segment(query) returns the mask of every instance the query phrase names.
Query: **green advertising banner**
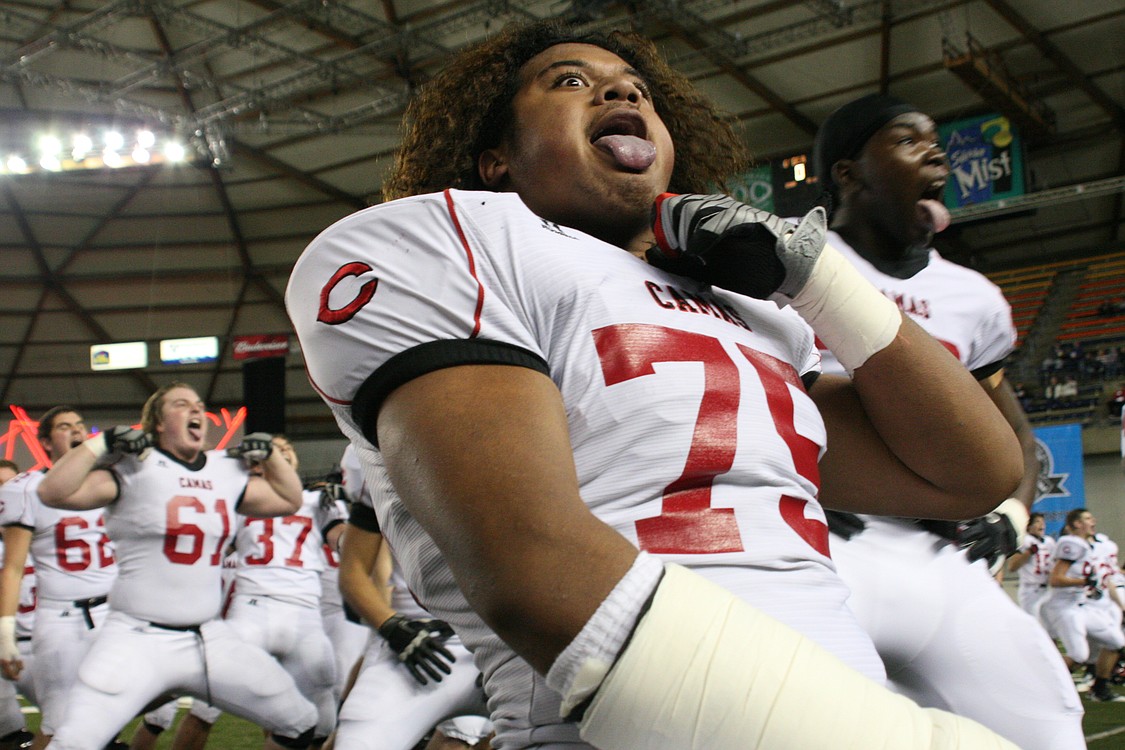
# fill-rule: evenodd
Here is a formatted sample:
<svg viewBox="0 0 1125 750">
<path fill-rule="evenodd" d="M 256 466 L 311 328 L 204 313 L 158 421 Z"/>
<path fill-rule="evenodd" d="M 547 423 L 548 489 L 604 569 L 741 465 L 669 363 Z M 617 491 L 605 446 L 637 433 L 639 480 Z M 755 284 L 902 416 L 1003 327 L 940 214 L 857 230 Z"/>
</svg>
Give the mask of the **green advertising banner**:
<svg viewBox="0 0 1125 750">
<path fill-rule="evenodd" d="M 766 162 L 731 180 L 731 197 L 748 204 L 758 209 L 774 213 L 774 200 L 771 165 Z"/>
<path fill-rule="evenodd" d="M 987 115 L 938 125 L 939 136 L 945 146 L 951 169 L 951 174 L 944 193 L 944 202 L 950 209 L 1023 195 L 1025 190 L 1022 140 L 1017 130 L 1006 117 L 999 115 Z"/>
</svg>

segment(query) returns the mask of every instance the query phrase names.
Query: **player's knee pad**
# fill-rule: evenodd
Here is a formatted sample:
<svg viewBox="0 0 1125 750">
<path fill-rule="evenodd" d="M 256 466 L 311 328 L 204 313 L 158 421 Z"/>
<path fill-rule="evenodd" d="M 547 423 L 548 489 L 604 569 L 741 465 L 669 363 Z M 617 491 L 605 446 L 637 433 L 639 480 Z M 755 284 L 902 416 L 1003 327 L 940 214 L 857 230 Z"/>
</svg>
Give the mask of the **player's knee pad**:
<svg viewBox="0 0 1125 750">
<path fill-rule="evenodd" d="M 304 750 L 310 746 L 313 742 L 315 731 L 315 726 L 308 729 L 295 737 L 288 737 L 272 733 L 272 737 L 273 741 L 282 746 L 294 750 Z"/>
</svg>

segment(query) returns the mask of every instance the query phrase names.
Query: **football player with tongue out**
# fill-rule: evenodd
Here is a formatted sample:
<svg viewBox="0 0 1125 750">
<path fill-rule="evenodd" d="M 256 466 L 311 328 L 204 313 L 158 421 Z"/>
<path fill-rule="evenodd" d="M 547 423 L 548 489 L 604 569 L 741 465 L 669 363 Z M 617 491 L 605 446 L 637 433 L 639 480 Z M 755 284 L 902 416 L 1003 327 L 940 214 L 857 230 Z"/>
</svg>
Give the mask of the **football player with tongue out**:
<svg viewBox="0 0 1125 750">
<path fill-rule="evenodd" d="M 459 54 L 413 98 L 394 172 L 383 185 L 386 202 L 342 219 L 315 238 L 294 267 L 285 296 L 311 380 L 355 448 L 380 526 L 418 603 L 455 628 L 483 675 L 499 749 L 571 750 L 1009 749 L 1015 747 L 973 721 L 920 707 L 886 689 L 879 657 L 847 606 L 828 551 L 822 502 L 865 512 L 917 511 L 951 519 L 988 512 L 1016 487 L 1022 463 L 1017 441 L 998 411 L 961 365 L 826 244 L 822 210 L 795 225 L 721 195 L 699 195 L 745 169 L 744 146 L 721 114 L 643 38 L 633 34 L 594 35 L 547 23 L 510 28 Z M 835 346 L 856 377 L 820 377 L 813 331 Z M 938 450 L 915 451 L 917 433 L 935 433 Z"/>
<path fill-rule="evenodd" d="M 1081 726 L 1082 708 L 1056 649 L 1038 622 L 1018 608 L 990 576 L 1017 547 L 1025 529 L 1039 467 L 1032 431 L 1010 385 L 1003 378 L 1003 365 L 1016 340 L 1009 307 L 1000 290 L 979 273 L 944 260 L 930 245 L 933 235 L 949 227 L 950 213 L 939 200 L 950 170 L 932 118 L 893 96 L 874 94 L 855 100 L 832 113 L 818 131 L 813 164 L 831 202 L 829 241 L 870 281 L 963 362 L 1010 423 L 1024 450 L 1024 478 L 1013 495 L 988 516 L 959 523 L 927 522 L 829 512 L 830 546 L 839 574 L 854 592 L 848 602 L 875 643 L 893 686 L 920 703 L 974 718 L 1027 750 L 1085 747 Z M 825 372 L 844 372 L 832 351 L 822 351 Z M 923 446 L 930 436 L 919 434 L 916 440 Z"/>
</svg>

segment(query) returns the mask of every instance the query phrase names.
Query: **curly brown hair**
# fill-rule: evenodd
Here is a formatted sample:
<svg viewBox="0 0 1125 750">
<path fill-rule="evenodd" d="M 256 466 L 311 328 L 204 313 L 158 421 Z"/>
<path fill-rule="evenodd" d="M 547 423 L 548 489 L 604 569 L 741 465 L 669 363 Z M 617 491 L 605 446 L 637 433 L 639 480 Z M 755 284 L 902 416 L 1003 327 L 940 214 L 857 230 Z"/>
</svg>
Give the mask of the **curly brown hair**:
<svg viewBox="0 0 1125 750">
<path fill-rule="evenodd" d="M 449 189 L 487 190 L 478 173 L 478 157 L 483 151 L 498 146 L 512 119 L 511 103 L 519 88 L 519 73 L 524 64 L 545 49 L 558 44 L 575 42 L 596 45 L 616 54 L 639 72 L 652 89 L 653 104 L 671 135 L 677 156 L 668 190 L 675 192 L 713 192 L 749 165 L 748 151 L 728 120 L 687 78 L 666 64 L 651 41 L 633 32 L 615 31 L 607 35 L 578 33 L 575 29 L 556 21 L 542 21 L 529 24 L 508 26 L 497 35 L 458 54 L 439 74 L 426 84 L 408 106 L 404 119 L 405 132 L 391 173 L 382 186 L 385 200 Z"/>
</svg>

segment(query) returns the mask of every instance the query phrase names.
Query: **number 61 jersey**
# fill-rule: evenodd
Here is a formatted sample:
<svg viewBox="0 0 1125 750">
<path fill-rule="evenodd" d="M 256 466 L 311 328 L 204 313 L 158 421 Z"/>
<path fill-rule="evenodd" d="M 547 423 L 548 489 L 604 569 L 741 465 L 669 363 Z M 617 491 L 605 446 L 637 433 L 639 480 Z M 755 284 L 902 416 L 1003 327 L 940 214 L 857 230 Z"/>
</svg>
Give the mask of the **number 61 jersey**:
<svg viewBox="0 0 1125 750">
<path fill-rule="evenodd" d="M 106 468 L 113 473 L 118 484 L 118 497 L 105 508 L 105 528 L 116 549 L 118 576 L 109 595 L 111 608 L 150 622 L 178 626 L 201 624 L 218 616 L 221 604 L 221 565 L 235 522 L 235 511 L 248 483 L 249 473 L 242 461 L 219 451 L 202 452 L 195 463 L 187 464 L 156 448 L 143 458 L 127 454 Z"/>
<path fill-rule="evenodd" d="M 535 216 L 514 193 L 449 191 L 388 202 L 345 217 L 315 239 L 294 267 L 286 299 L 312 381 L 359 452 L 382 530 L 390 541 L 419 600 L 437 616 L 450 617 L 437 576 L 419 574 L 435 553 L 432 544 L 414 543 L 412 525 L 380 468 L 373 421 L 383 397 L 406 380 L 436 369 L 463 364 L 523 365 L 549 375 L 563 395 L 582 498 L 593 512 L 642 549 L 689 566 L 751 600 L 748 589 L 777 582 L 788 593 L 807 585 L 821 605 L 838 583 L 827 554 L 827 531 L 819 504 L 817 462 L 825 441 L 825 427 L 800 378 L 817 369 L 818 357 L 811 332 L 794 312 L 662 272 L 618 247 Z M 745 583 L 748 568 L 772 572 L 751 586 Z"/>
</svg>

